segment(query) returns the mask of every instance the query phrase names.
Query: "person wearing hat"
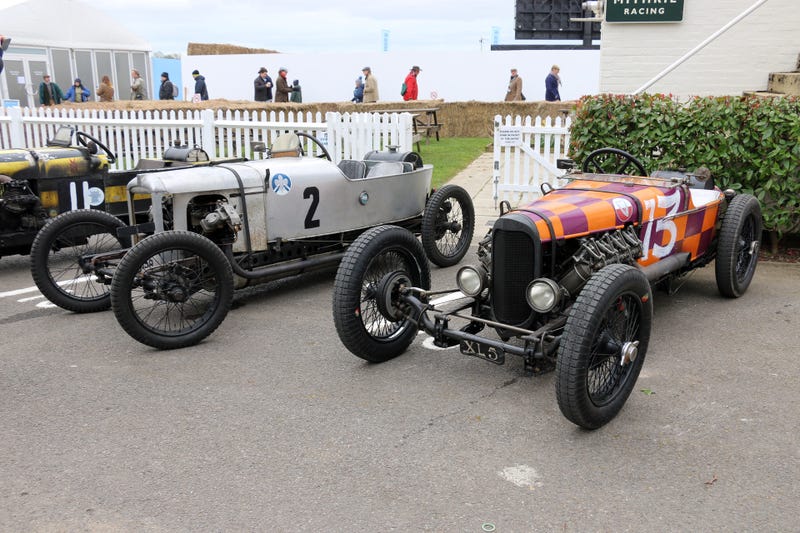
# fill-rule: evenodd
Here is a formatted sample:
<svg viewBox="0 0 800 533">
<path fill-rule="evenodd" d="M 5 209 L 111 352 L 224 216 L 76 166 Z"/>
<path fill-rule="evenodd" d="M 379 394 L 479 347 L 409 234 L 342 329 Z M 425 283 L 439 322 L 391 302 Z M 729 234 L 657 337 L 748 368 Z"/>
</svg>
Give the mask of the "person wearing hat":
<svg viewBox="0 0 800 533">
<path fill-rule="evenodd" d="M 401 93 L 405 101 L 416 100 L 418 99 L 418 90 L 417 77 L 421 69 L 415 65 L 411 69 L 404 82 L 405 88 Z"/>
<path fill-rule="evenodd" d="M 274 101 L 277 103 L 289 103 L 289 96 L 293 90 L 287 79 L 288 70 L 284 67 L 279 68 L 279 76 L 276 82 L 276 92 Z"/>
<path fill-rule="evenodd" d="M 355 82 L 355 87 L 353 93 L 353 97 L 350 102 L 359 103 L 363 102 L 364 94 L 364 90 L 363 77 L 359 75 Z"/>
<path fill-rule="evenodd" d="M 161 77 L 161 84 L 159 90 L 159 100 L 174 100 L 174 88 L 172 83 L 169 79 L 169 74 L 166 72 L 162 72 Z"/>
<path fill-rule="evenodd" d="M 371 68 L 367 66 L 362 69 L 364 76 L 363 102 L 368 103 L 377 102 L 379 98 L 378 84 L 377 80 L 371 71 Z"/>
<path fill-rule="evenodd" d="M 200 100 L 209 100 L 209 97 L 205 80 L 204 76 L 200 75 L 199 71 L 196 69 L 192 72 L 192 76 L 195 81 L 195 86 L 194 93 L 200 95 Z"/>
<path fill-rule="evenodd" d="M 39 86 L 39 100 L 41 105 L 46 106 L 60 104 L 64 98 L 64 94 L 58 85 L 54 82 L 51 82 L 50 74 L 44 74 L 43 79 Z"/>
<path fill-rule="evenodd" d="M 258 75 L 254 81 L 254 90 L 255 94 L 254 99 L 258 102 L 268 102 L 272 101 L 272 91 L 273 83 L 271 78 L 268 74 L 266 67 L 261 67 L 258 72 Z"/>
<path fill-rule="evenodd" d="M 85 102 L 89 99 L 90 91 L 83 86 L 81 82 L 80 78 L 75 78 L 73 85 L 69 88 L 67 92 L 64 96 L 64 101 L 77 102 Z"/>
<path fill-rule="evenodd" d="M 521 101 L 525 99 L 522 93 L 522 79 L 518 76 L 518 72 L 516 68 L 512 68 L 510 71 L 511 74 L 506 96 L 505 97 L 505 101 Z"/>
</svg>

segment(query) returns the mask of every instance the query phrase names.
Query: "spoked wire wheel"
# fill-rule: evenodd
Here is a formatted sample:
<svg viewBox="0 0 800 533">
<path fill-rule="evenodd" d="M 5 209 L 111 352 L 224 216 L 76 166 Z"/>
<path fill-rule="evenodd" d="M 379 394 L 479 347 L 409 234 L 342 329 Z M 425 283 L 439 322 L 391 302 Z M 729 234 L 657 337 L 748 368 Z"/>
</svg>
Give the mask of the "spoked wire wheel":
<svg viewBox="0 0 800 533">
<path fill-rule="evenodd" d="M 759 201 L 751 195 L 742 194 L 734 197 L 730 203 L 724 216 L 719 235 L 715 270 L 717 286 L 722 295 L 733 298 L 742 296 L 752 281 L 758 263 L 758 253 L 763 225 Z"/>
<path fill-rule="evenodd" d="M 33 279 L 42 294 L 59 307 L 78 313 L 85 313 L 105 310 L 110 307 L 109 287 L 107 274 L 98 274 L 88 260 L 93 256 L 122 249 L 128 241 L 117 236 L 117 229 L 125 225 L 122 221 L 106 212 L 94 210 L 77 210 L 62 214 L 52 220 L 37 234 L 31 249 L 31 270 Z"/>
<path fill-rule="evenodd" d="M 472 200 L 467 191 L 456 185 L 446 185 L 433 194 L 426 206 L 422 222 L 421 236 L 424 249 L 429 259 L 438 266 L 443 267 L 455 265 L 464 257 L 470 246 L 474 230 L 474 208 Z"/>
<path fill-rule="evenodd" d="M 380 226 L 364 233 L 349 247 L 339 267 L 334 285 L 333 312 L 336 329 L 344 345 L 356 356 L 372 362 L 383 362 L 404 352 L 416 336 L 417 327 L 403 315 L 400 288 L 408 285 L 425 289 L 430 288 L 430 270 L 419 241 L 409 231 L 393 226 Z"/>
<path fill-rule="evenodd" d="M 595 274 L 581 291 L 569 314 L 559 349 L 557 364 L 556 396 L 562 413 L 575 424 L 588 429 L 596 429 L 614 418 L 621 409 L 634 387 L 646 355 L 652 318 L 652 307 L 650 287 L 644 275 L 633 266 L 615 264 L 604 268 Z"/>
<path fill-rule="evenodd" d="M 230 264 L 222 251 L 211 241 L 197 234 L 180 231 L 169 231 L 146 238 L 124 256 L 113 278 L 111 289 L 112 306 L 117 320 L 126 332 L 141 343 L 160 349 L 172 349 L 196 344 L 212 333 L 221 324 L 230 308 L 233 294 L 233 279 Z"/>
</svg>

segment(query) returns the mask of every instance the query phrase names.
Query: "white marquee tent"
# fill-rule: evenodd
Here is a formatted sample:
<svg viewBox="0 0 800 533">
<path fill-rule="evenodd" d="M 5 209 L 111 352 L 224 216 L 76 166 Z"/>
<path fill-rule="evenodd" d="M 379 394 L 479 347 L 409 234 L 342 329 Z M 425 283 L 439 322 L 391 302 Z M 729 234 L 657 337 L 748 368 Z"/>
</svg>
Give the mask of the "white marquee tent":
<svg viewBox="0 0 800 533">
<path fill-rule="evenodd" d="M 116 97 L 129 98 L 130 69 L 135 68 L 150 81 L 150 45 L 98 9 L 80 0 L 0 0 L 0 33 L 12 39 L 11 45 L 4 55 L 5 68 L 0 77 L 0 96 L 4 100 L 17 100 L 21 106 L 39 105 L 37 90 L 43 75 L 48 72 L 52 78 L 65 92 L 76 77 L 81 78 L 84 86 L 92 92 L 92 100 L 101 76 L 109 75 L 116 90 Z"/>
</svg>

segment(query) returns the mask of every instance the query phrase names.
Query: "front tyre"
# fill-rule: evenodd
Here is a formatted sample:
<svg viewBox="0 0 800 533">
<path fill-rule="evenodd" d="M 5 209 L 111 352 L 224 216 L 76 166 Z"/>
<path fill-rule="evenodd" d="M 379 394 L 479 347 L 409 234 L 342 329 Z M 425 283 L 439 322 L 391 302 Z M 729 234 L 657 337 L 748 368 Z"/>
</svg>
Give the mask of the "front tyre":
<svg viewBox="0 0 800 533">
<path fill-rule="evenodd" d="M 90 264 L 88 257 L 125 248 L 129 240 L 117 237 L 117 229 L 125 225 L 121 220 L 103 211 L 93 210 L 77 210 L 64 213 L 54 218 L 37 233 L 31 248 L 31 271 L 34 282 L 45 297 L 61 308 L 78 313 L 87 313 L 107 310 L 110 306 L 109 288 L 107 276 L 96 271 L 98 266 L 111 267 L 111 265 Z"/>
<path fill-rule="evenodd" d="M 758 252 L 762 230 L 762 220 L 759 202 L 754 196 L 741 194 L 734 197 L 731 201 L 724 215 L 719 235 L 715 268 L 716 280 L 719 292 L 724 296 L 734 298 L 742 296 L 751 283 L 758 261 Z"/>
<path fill-rule="evenodd" d="M 221 324 L 230 308 L 233 295 L 233 277 L 231 267 L 226 257 L 216 244 L 201 235 L 184 231 L 168 231 L 148 237 L 135 246 L 123 257 L 113 277 L 111 288 L 111 303 L 116 318 L 125 331 L 139 342 L 158 349 L 172 349 L 195 345 L 207 337 Z"/>
<path fill-rule="evenodd" d="M 470 246 L 474 230 L 474 208 L 472 200 L 466 190 L 459 186 L 453 185 L 445 185 L 434 193 L 426 205 L 421 228 L 421 237 L 424 250 L 431 262 L 440 267 L 447 267 L 457 264 L 467 252 Z"/>
<path fill-rule="evenodd" d="M 632 391 L 643 364 L 647 349 L 652 319 L 651 291 L 648 281 L 640 271 L 629 265 L 615 264 L 606 267 L 595 273 L 581 291 L 569 313 L 559 348 L 556 369 L 556 395 L 559 407 L 566 418 L 577 425 L 587 429 L 598 429 L 616 416 Z"/>
<path fill-rule="evenodd" d="M 344 255 L 336 274 L 332 307 L 335 326 L 342 343 L 355 355 L 370 362 L 384 362 L 399 355 L 407 349 L 417 334 L 417 326 L 398 312 L 398 290 L 401 285 L 407 284 L 428 290 L 430 286 L 430 270 L 420 243 L 413 234 L 404 229 L 394 226 L 378 226 L 367 231 L 357 238 Z"/>
</svg>

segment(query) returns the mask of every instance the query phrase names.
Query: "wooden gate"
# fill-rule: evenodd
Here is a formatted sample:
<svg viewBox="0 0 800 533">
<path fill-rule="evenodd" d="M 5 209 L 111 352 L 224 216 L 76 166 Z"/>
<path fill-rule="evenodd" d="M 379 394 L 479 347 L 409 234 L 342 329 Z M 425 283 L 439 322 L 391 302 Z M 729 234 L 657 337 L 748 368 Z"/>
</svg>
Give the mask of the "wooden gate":
<svg viewBox="0 0 800 533">
<path fill-rule="evenodd" d="M 569 128 L 571 124 L 571 118 L 536 118 L 516 116 L 513 120 L 511 116 L 502 117 L 498 114 L 494 120 L 493 196 L 496 208 L 499 201 L 506 200 L 513 206 L 532 200 L 540 194 L 542 184 L 547 183 L 554 187 L 561 186 L 564 172 L 556 167 L 557 158 L 566 158 L 569 145 Z"/>
</svg>

